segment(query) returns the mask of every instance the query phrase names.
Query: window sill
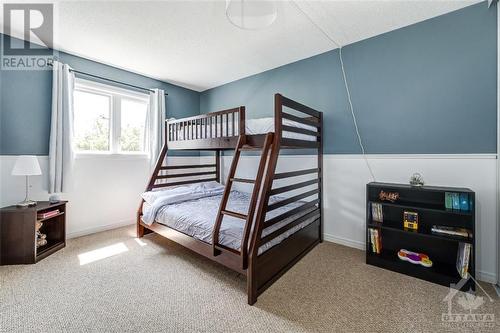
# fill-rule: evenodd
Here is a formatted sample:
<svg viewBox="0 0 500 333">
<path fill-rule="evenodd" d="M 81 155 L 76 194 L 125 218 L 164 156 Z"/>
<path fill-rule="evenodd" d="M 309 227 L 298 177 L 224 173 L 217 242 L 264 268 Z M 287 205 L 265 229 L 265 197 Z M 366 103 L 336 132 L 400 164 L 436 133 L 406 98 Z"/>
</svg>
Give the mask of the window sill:
<svg viewBox="0 0 500 333">
<path fill-rule="evenodd" d="M 149 154 L 145 153 L 108 153 L 88 152 L 74 152 L 75 159 L 104 159 L 123 160 L 138 159 L 149 160 L 150 158 Z"/>
</svg>

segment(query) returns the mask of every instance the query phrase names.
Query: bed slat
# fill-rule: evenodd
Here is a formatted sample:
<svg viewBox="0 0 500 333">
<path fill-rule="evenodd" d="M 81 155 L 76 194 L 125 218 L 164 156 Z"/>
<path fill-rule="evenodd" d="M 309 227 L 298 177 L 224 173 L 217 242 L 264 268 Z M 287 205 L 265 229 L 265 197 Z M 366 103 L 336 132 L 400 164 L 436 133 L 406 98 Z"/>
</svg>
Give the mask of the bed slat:
<svg viewBox="0 0 500 333">
<path fill-rule="evenodd" d="M 231 178 L 231 181 L 235 182 L 246 183 L 251 183 L 251 184 L 255 183 L 255 180 L 251 179 L 235 178 Z"/>
<path fill-rule="evenodd" d="M 271 226 L 289 217 L 306 210 L 318 204 L 320 200 L 318 198 L 299 207 L 293 209 L 273 218 L 266 221 L 265 222 L 264 228 L 270 227 Z"/>
<path fill-rule="evenodd" d="M 318 168 L 314 168 L 312 169 L 308 169 L 296 171 L 280 173 L 276 173 L 274 176 L 274 179 L 280 179 L 298 176 L 314 173 L 319 172 L 319 170 Z"/>
<path fill-rule="evenodd" d="M 183 177 L 201 176 L 204 175 L 216 174 L 216 171 L 210 171 L 206 172 L 196 172 L 192 173 L 176 174 L 162 175 L 156 177 L 159 179 L 178 178 Z"/>
<path fill-rule="evenodd" d="M 267 212 L 271 211 L 289 204 L 308 197 L 319 193 L 319 189 L 315 189 L 289 198 L 283 200 L 267 206 Z"/>
<path fill-rule="evenodd" d="M 261 247 L 262 245 L 267 243 L 287 231 L 305 221 L 308 219 L 313 218 L 317 219 L 320 215 L 320 211 L 319 209 L 315 209 L 315 210 L 298 218 L 278 229 L 274 231 L 268 235 L 262 238 L 260 243 Z"/>
<path fill-rule="evenodd" d="M 307 181 L 287 186 L 277 188 L 273 189 L 270 191 L 270 195 L 274 195 L 279 194 L 290 191 L 302 188 L 311 185 L 316 184 L 320 181 L 317 179 L 313 179 Z"/>
<path fill-rule="evenodd" d="M 285 131 L 303 134 L 317 137 L 321 135 L 320 134 L 319 132 L 312 131 L 310 130 L 292 126 L 282 125 L 282 130 Z"/>
<path fill-rule="evenodd" d="M 319 148 L 320 144 L 320 142 L 302 140 L 298 139 L 282 138 L 281 141 L 282 146 L 286 147 L 301 148 Z"/>
<path fill-rule="evenodd" d="M 307 106 L 283 96 L 281 96 L 282 100 L 282 105 L 312 116 L 318 118 L 320 117 L 321 113 Z"/>
<path fill-rule="evenodd" d="M 282 114 L 282 118 L 283 118 L 300 123 L 314 127 L 319 128 L 321 125 L 318 123 L 305 118 L 303 118 L 293 115 L 283 112 Z"/>
<path fill-rule="evenodd" d="M 162 170 L 181 169 L 196 168 L 201 168 L 216 167 L 216 164 L 202 164 L 198 165 L 179 165 L 163 166 L 159 168 Z"/>
<path fill-rule="evenodd" d="M 215 181 L 218 179 L 214 178 L 210 178 L 206 179 L 203 179 L 186 181 L 182 181 L 171 183 L 156 184 L 151 187 L 155 188 L 168 187 L 180 185 L 190 184 L 204 182 L 211 181 Z"/>
</svg>

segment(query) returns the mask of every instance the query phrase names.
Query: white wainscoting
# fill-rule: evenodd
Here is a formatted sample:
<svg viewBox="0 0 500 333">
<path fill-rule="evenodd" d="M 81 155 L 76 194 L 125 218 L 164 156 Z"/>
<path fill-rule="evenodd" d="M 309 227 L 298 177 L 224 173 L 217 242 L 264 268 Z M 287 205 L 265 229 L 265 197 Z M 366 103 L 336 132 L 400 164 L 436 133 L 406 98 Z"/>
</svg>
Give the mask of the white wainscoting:
<svg viewBox="0 0 500 333">
<path fill-rule="evenodd" d="M 477 275 L 479 279 L 489 282 L 496 282 L 496 211 L 497 207 L 496 196 L 496 154 L 480 155 L 369 155 L 368 159 L 379 182 L 407 183 L 411 174 L 418 171 L 423 175 L 426 183 L 434 185 L 468 187 L 475 191 L 477 203 L 476 207 L 477 257 Z M 365 186 L 371 179 L 364 160 L 361 155 L 324 155 L 324 239 L 330 241 L 361 249 L 365 249 Z M 300 168 L 314 167 L 317 163 L 313 156 L 284 156 L 280 157 L 277 170 L 284 171 Z M 237 176 L 246 177 L 253 177 L 258 163 L 258 156 L 244 156 Z M 225 180 L 232 157 L 226 156 L 223 163 Z"/>
<path fill-rule="evenodd" d="M 477 251 L 477 274 L 479 279 L 489 282 L 495 282 L 497 269 L 496 238 L 496 184 L 497 180 L 496 163 L 496 155 L 372 155 L 368 157 L 378 181 L 406 183 L 410 175 L 415 172 L 422 173 L 427 183 L 434 185 L 471 187 L 476 193 L 477 203 L 476 207 Z M 75 237 L 134 223 L 139 197 L 149 177 L 149 163 L 147 159 L 107 156 L 78 158 L 75 162 L 73 189 L 61 197 L 69 200 L 67 229 L 68 237 Z M 359 155 L 324 155 L 324 207 L 325 217 L 324 236 L 325 240 L 364 250 L 365 214 L 365 185 L 371 180 L 363 158 Z M 10 175 L 16 156 L 0 156 L 0 202 L 2 206 L 13 204 L 24 198 L 24 178 Z M 47 200 L 47 173 L 48 157 L 40 155 L 39 159 L 44 176 L 32 177 L 32 199 Z M 285 156 L 280 157 L 278 171 L 285 171 L 316 166 L 316 159 L 311 156 Z M 241 160 L 241 166 L 238 170 L 238 177 L 254 177 L 258 160 L 258 156 L 244 156 Z M 182 164 L 197 163 L 199 157 L 169 157 L 169 163 Z M 226 155 L 223 159 L 223 179 L 225 179 L 232 157 Z M 213 157 L 201 157 L 202 160 L 213 161 Z"/>
<path fill-rule="evenodd" d="M 136 156 L 93 156 L 76 157 L 73 171 L 71 188 L 67 193 L 61 194 L 61 198 L 68 200 L 67 233 L 68 238 L 76 237 L 135 223 L 136 212 L 140 201 L 140 195 L 144 190 L 150 176 L 149 159 Z M 0 206 L 10 205 L 20 201 L 24 198 L 24 177 L 12 176 L 11 171 L 17 156 L 0 156 Z M 29 177 L 32 187 L 30 191 L 32 200 L 48 200 L 47 188 L 48 157 L 43 155 L 38 157 L 44 175 Z M 169 163 L 180 164 L 198 163 L 199 157 L 169 157 Z"/>
</svg>

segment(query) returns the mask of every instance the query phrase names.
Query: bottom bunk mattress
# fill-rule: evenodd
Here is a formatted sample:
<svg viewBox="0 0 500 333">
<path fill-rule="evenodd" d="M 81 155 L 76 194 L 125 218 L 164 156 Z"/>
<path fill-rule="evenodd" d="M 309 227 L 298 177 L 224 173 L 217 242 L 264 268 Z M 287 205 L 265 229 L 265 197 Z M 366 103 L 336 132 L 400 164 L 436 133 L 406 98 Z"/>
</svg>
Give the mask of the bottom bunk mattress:
<svg viewBox="0 0 500 333">
<path fill-rule="evenodd" d="M 211 196 L 165 205 L 157 210 L 155 217 L 156 222 L 167 226 L 209 244 L 212 244 L 212 232 L 222 198 L 222 194 L 218 194 Z M 240 251 L 241 243 L 245 221 L 239 218 L 231 217 L 226 215 L 223 219 L 219 235 L 219 244 Z M 229 199 L 227 209 L 228 210 L 247 215 L 251 195 L 245 192 L 231 191 Z M 315 216 L 304 221 L 296 226 L 291 228 L 259 248 L 258 254 L 261 254 L 284 240 L 293 234 L 315 221 L 319 216 Z M 302 212 L 298 213 L 263 230 L 263 237 L 269 234 L 300 217 L 307 214 L 317 208 L 312 207 Z M 272 211 L 267 214 L 266 221 L 302 205 L 306 202 L 296 202 L 279 208 Z M 153 209 L 146 201 L 143 206 L 143 214 L 149 214 L 148 210 Z M 285 199 L 282 197 L 270 197 L 270 204 Z"/>
</svg>

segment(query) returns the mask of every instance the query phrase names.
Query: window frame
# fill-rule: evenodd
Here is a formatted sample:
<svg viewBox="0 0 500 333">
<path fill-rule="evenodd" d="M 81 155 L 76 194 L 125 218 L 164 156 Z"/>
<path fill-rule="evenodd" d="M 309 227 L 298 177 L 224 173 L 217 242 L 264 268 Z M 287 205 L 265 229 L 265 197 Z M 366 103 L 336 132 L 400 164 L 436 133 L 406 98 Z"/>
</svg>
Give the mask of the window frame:
<svg viewBox="0 0 500 333">
<path fill-rule="evenodd" d="M 79 150 L 75 147 L 72 148 L 76 158 L 99 157 L 121 157 L 150 158 L 150 154 L 147 143 L 149 141 L 150 135 L 147 124 L 149 120 L 150 108 L 150 98 L 148 94 L 128 89 L 118 87 L 82 78 L 75 78 L 75 83 L 73 92 L 79 91 L 109 97 L 110 99 L 109 132 L 109 151 Z M 147 103 L 145 133 L 145 146 L 143 151 L 134 152 L 132 151 L 122 151 L 120 146 L 121 124 L 121 103 L 122 99 L 138 102 L 143 102 Z"/>
</svg>

